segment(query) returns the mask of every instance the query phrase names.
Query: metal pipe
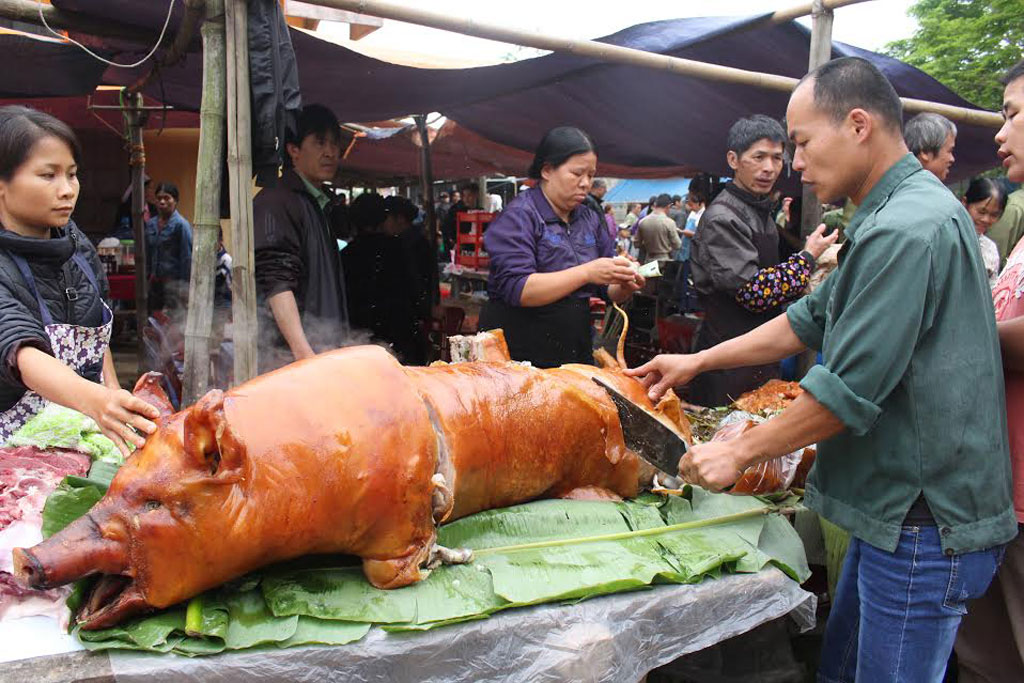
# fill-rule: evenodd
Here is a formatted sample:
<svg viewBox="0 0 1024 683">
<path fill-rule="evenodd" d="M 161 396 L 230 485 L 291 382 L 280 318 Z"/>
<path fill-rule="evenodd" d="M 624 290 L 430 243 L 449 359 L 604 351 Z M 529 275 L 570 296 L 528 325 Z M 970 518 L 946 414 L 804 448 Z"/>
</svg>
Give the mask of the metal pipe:
<svg viewBox="0 0 1024 683">
<path fill-rule="evenodd" d="M 420 25 L 482 38 L 596 59 L 602 61 L 651 68 L 705 80 L 744 85 L 788 93 L 796 87 L 798 79 L 712 64 L 593 41 L 553 36 L 491 24 L 483 24 L 470 17 L 458 17 L 443 13 L 383 0 L 303 0 L 309 4 L 345 10 Z M 998 128 L 1002 126 L 1002 116 L 997 113 L 902 97 L 905 110 L 912 113 L 927 111 L 941 114 L 952 120 L 969 124 Z M 843 0 L 830 0 L 825 7 L 833 7 L 850 3 Z M 787 9 L 781 16 L 801 16 Z"/>
</svg>

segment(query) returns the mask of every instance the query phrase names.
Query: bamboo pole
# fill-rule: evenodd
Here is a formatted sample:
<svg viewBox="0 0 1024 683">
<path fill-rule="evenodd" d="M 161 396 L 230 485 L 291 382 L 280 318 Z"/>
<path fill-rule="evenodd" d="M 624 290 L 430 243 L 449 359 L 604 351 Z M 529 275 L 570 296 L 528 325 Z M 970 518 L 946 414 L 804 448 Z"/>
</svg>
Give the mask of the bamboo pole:
<svg viewBox="0 0 1024 683">
<path fill-rule="evenodd" d="M 68 30 L 91 35 L 117 38 L 138 43 L 150 43 L 156 38 L 156 34 L 150 31 L 133 27 L 113 21 L 101 20 L 77 13 L 59 9 L 51 5 L 42 5 L 36 0 L 0 0 L 0 18 L 40 26 L 44 26 L 39 14 L 41 13 L 50 27 L 57 30 Z"/>
<path fill-rule="evenodd" d="M 225 146 L 224 134 L 225 116 L 225 75 L 226 65 L 224 19 L 224 0 L 207 0 L 206 17 L 201 29 L 203 48 L 203 85 L 200 115 L 200 134 L 197 170 L 193 250 L 188 309 L 185 336 L 185 364 L 183 386 L 183 405 L 191 405 L 208 390 L 210 371 L 210 342 L 212 334 L 216 247 L 219 228 L 221 185 L 221 167 Z"/>
<path fill-rule="evenodd" d="M 825 8 L 823 0 L 814 0 L 814 5 L 808 69 L 808 74 L 831 59 L 833 16 L 832 10 Z M 811 234 L 817 227 L 821 221 L 822 211 L 820 202 L 812 188 L 803 184 L 801 234 L 805 237 Z"/>
<path fill-rule="evenodd" d="M 250 87 L 247 10 L 246 0 L 226 0 L 226 38 L 228 58 L 227 68 L 228 160 L 230 208 L 232 222 L 231 239 L 232 269 L 232 333 L 234 352 L 234 381 L 239 384 L 257 375 L 258 361 L 258 332 L 254 270 L 251 124 L 251 91 Z"/>
<path fill-rule="evenodd" d="M 421 185 L 427 224 L 429 233 L 428 238 L 430 242 L 432 251 L 432 262 L 436 264 L 438 249 L 438 232 L 437 217 L 435 212 L 431 150 L 425 115 L 415 115 L 414 119 L 419 133 L 422 149 L 421 154 Z M 430 283 L 431 291 L 431 304 L 435 305 L 440 302 L 439 281 L 439 273 L 435 266 L 431 271 Z"/>
<path fill-rule="evenodd" d="M 147 260 L 145 230 L 143 220 L 145 201 L 144 176 L 146 164 L 143 131 L 146 113 L 142 107 L 142 95 L 133 92 L 129 97 L 129 105 L 127 112 L 129 127 L 131 181 L 132 190 L 131 199 L 131 213 L 134 239 L 136 328 L 137 336 L 137 377 L 141 377 L 147 370 L 145 348 L 143 333 L 148 321 Z"/>
<path fill-rule="evenodd" d="M 788 93 L 796 87 L 798 79 L 712 64 L 593 41 L 559 37 L 492 24 L 483 24 L 470 17 L 460 17 L 445 13 L 404 5 L 386 0 L 303 0 L 309 4 L 347 10 L 378 17 L 411 23 L 482 38 L 596 59 L 602 61 L 655 69 L 709 81 L 737 84 Z M 1003 124 L 1002 116 L 998 113 L 902 97 L 905 110 L 911 113 L 927 111 L 942 114 L 953 121 L 999 129 Z"/>
</svg>

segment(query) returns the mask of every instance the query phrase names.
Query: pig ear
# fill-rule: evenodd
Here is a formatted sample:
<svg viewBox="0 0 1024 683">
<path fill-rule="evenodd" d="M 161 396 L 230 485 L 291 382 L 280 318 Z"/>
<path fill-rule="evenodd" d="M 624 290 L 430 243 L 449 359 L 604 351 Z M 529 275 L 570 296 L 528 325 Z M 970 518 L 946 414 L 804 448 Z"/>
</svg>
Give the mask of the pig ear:
<svg viewBox="0 0 1024 683">
<path fill-rule="evenodd" d="M 186 411 L 184 426 L 184 448 L 186 455 L 200 467 L 209 469 L 212 475 L 217 473 L 221 463 L 219 442 L 224 426 L 224 417 L 223 408 L 224 396 L 221 390 L 212 390 L 202 397 L 196 404 Z"/>
</svg>

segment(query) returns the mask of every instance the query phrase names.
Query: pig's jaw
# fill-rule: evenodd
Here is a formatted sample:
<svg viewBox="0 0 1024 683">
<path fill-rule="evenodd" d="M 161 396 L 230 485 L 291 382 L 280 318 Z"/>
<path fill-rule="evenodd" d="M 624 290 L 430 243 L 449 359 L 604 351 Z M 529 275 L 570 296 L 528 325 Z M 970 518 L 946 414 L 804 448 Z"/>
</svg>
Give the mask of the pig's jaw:
<svg viewBox="0 0 1024 683">
<path fill-rule="evenodd" d="M 13 553 L 15 575 L 27 587 L 45 589 L 66 584 L 85 577 L 99 575 L 99 579 L 77 615 L 77 620 L 83 629 L 100 629 L 117 623 L 129 616 L 149 609 L 132 575 L 124 542 L 105 538 L 91 512 L 87 513 L 63 530 L 31 549 L 16 548 Z"/>
</svg>

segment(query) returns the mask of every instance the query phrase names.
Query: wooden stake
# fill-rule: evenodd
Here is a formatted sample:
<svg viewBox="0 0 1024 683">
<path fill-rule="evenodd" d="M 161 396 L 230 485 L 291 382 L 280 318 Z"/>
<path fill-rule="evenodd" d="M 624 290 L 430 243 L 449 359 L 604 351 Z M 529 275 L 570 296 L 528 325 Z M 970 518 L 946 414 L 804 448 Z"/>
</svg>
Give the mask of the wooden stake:
<svg viewBox="0 0 1024 683">
<path fill-rule="evenodd" d="M 143 129 L 146 113 L 142 108 L 142 96 L 137 93 L 129 94 L 129 107 L 127 111 L 129 123 L 130 159 L 132 193 L 131 198 L 131 212 L 134 240 L 135 276 L 135 296 L 137 339 L 137 378 L 142 376 L 147 370 L 145 348 L 143 333 L 148 321 L 148 290 L 145 227 L 143 220 L 145 201 L 145 155 Z"/>
<path fill-rule="evenodd" d="M 197 172 L 193 248 L 188 310 L 185 335 L 185 362 L 182 405 L 191 405 L 209 389 L 210 363 L 217 237 L 220 226 L 221 166 L 225 151 L 224 129 L 225 121 L 225 74 L 226 68 L 224 14 L 224 0 L 207 0 L 206 17 L 201 30 L 203 46 L 203 85 L 200 115 L 200 133 Z"/>
<path fill-rule="evenodd" d="M 419 133 L 422 149 L 421 154 L 421 185 L 427 224 L 429 232 L 428 236 L 432 251 L 432 261 L 435 265 L 431 270 L 430 286 L 431 290 L 431 303 L 435 305 L 440 302 L 439 283 L 439 275 L 436 265 L 438 251 L 438 228 L 434 202 L 431 150 L 425 115 L 415 115 L 414 119 Z"/>
<path fill-rule="evenodd" d="M 251 101 L 246 0 L 226 0 L 227 84 L 229 197 L 232 223 L 231 238 L 232 270 L 232 329 L 234 353 L 234 380 L 237 385 L 256 376 L 258 369 L 258 331 L 255 281 L 254 276 L 253 217 L 251 130 Z"/>
<path fill-rule="evenodd" d="M 814 8 L 812 12 L 812 27 L 808 71 L 812 71 L 823 64 L 831 60 L 833 16 L 832 10 L 825 8 L 822 0 L 814 0 Z M 811 187 L 803 184 L 801 234 L 805 237 L 811 234 L 820 223 L 822 215 L 821 205 L 816 195 Z"/>
</svg>

